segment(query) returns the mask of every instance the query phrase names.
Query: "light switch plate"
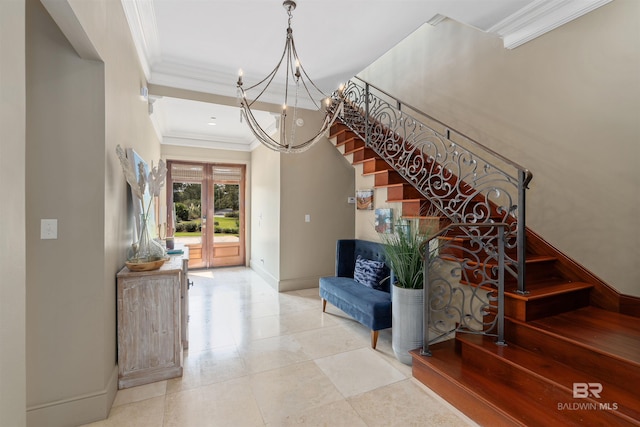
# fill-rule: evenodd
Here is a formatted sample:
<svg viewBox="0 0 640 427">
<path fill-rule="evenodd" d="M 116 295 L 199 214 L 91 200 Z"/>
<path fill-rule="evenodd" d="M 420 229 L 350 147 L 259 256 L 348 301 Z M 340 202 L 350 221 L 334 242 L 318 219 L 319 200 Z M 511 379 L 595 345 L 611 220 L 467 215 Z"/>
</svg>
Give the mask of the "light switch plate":
<svg viewBox="0 0 640 427">
<path fill-rule="evenodd" d="M 41 219 L 41 239 L 57 239 L 57 219 Z"/>
</svg>

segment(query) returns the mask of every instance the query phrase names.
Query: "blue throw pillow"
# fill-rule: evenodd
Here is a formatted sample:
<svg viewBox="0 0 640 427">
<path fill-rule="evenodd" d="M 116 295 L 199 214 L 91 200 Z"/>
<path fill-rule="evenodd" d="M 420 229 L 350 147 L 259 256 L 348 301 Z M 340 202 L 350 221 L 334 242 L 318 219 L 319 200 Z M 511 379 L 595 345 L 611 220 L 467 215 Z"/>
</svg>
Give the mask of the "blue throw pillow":
<svg viewBox="0 0 640 427">
<path fill-rule="evenodd" d="M 384 290 L 384 286 L 381 282 L 385 279 L 388 274 L 388 271 L 384 262 L 365 259 L 362 256 L 358 255 L 356 261 L 354 272 L 354 280 L 359 283 L 371 288 L 379 290 Z"/>
</svg>

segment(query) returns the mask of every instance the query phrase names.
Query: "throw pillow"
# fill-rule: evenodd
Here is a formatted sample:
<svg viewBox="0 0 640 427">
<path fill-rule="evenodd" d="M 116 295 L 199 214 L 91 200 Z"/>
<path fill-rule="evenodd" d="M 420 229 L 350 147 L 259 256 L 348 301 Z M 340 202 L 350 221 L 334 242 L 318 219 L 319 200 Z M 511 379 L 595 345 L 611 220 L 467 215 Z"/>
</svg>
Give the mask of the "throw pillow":
<svg viewBox="0 0 640 427">
<path fill-rule="evenodd" d="M 379 290 L 384 290 L 384 285 L 381 283 L 389 273 L 384 262 L 366 259 L 359 255 L 358 254 L 356 261 L 354 272 L 354 280 L 359 283 L 371 288 Z"/>
</svg>

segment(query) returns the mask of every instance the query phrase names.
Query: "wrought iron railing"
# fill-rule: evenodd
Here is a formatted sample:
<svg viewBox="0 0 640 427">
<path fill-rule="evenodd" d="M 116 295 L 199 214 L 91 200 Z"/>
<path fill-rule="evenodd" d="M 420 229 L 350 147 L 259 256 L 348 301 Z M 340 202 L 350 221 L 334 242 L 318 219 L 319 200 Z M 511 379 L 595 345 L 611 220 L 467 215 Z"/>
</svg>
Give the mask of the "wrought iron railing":
<svg viewBox="0 0 640 427">
<path fill-rule="evenodd" d="M 422 354 L 430 355 L 429 345 L 457 331 L 495 336 L 497 344 L 504 344 L 504 296 L 506 272 L 516 279 L 518 292 L 526 294 L 525 275 L 525 193 L 532 176 L 528 170 L 472 139 L 364 81 L 356 78 L 348 83 L 340 95 L 343 100 L 341 120 L 410 184 L 416 187 L 430 204 L 427 209 L 432 217 L 434 207 L 449 223 L 426 242 L 424 285 L 424 336 Z"/>
<path fill-rule="evenodd" d="M 473 223 L 452 223 L 430 237 L 424 244 L 424 322 L 422 355 L 431 355 L 429 347 L 432 343 L 449 338 L 452 333 L 459 332 L 495 336 L 497 345 L 504 345 L 505 234 L 510 226 L 506 223 Z M 474 236 L 466 240 L 450 236 L 458 236 Z M 491 246 L 492 250 L 486 250 L 486 246 Z"/>
<path fill-rule="evenodd" d="M 344 110 L 340 120 L 365 141 L 366 145 L 384 159 L 404 178 L 416 187 L 425 198 L 453 223 L 481 224 L 488 223 L 506 223 L 504 231 L 505 258 L 504 269 L 516 278 L 518 292 L 525 293 L 525 191 L 533 175 L 528 170 L 411 106 L 404 103 L 361 79 L 356 78 L 348 82 L 343 90 Z M 495 245 L 478 241 L 484 251 L 495 257 Z M 468 227 L 461 227 L 468 239 L 477 239 Z"/>
</svg>

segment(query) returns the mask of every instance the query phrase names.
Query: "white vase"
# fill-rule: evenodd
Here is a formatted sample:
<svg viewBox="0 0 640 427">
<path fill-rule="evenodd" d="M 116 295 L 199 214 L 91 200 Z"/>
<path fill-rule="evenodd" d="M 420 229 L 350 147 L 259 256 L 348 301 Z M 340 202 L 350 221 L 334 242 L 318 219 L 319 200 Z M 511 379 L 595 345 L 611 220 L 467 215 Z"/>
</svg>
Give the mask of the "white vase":
<svg viewBox="0 0 640 427">
<path fill-rule="evenodd" d="M 424 296 L 423 289 L 407 289 L 398 287 L 394 285 L 392 288 L 392 348 L 397 359 L 401 362 L 408 365 L 412 365 L 412 358 L 408 351 L 423 347 L 423 306 Z"/>
</svg>

